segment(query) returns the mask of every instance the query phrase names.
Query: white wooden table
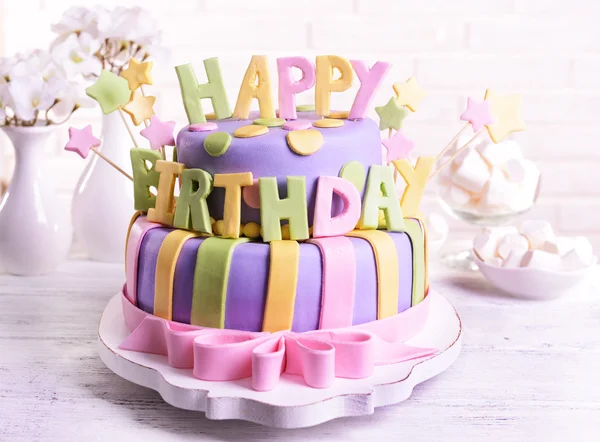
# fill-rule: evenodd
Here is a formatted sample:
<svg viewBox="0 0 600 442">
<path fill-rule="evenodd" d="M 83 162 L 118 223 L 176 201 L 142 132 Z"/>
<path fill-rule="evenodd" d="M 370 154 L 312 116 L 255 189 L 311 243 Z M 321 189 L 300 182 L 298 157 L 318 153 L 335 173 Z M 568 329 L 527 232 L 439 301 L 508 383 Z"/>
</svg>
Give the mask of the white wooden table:
<svg viewBox="0 0 600 442">
<path fill-rule="evenodd" d="M 452 274 L 432 266 L 431 283 L 455 305 L 464 323 L 463 353 L 447 372 L 417 387 L 409 401 L 379 410 L 372 416 L 339 419 L 316 427 L 298 430 L 276 430 L 241 421 L 209 421 L 200 413 L 176 409 L 163 402 L 157 393 L 127 382 L 110 372 L 97 357 L 97 325 L 106 303 L 122 286 L 125 277 L 122 266 L 73 260 L 67 263 L 54 275 L 34 278 L 21 278 L 0 274 L 0 440 L 112 441 L 125 440 L 294 441 L 298 440 L 383 441 L 596 441 L 600 440 L 600 295 L 597 287 L 553 302 L 530 302 L 508 298 L 493 289 L 478 275 Z"/>
</svg>

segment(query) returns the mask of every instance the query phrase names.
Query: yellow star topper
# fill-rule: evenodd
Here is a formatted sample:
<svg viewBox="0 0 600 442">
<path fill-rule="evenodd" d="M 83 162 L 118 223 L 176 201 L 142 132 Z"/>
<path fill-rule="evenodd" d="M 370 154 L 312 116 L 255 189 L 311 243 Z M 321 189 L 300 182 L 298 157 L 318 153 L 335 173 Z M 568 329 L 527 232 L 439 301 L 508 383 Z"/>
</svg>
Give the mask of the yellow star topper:
<svg viewBox="0 0 600 442">
<path fill-rule="evenodd" d="M 151 118 L 155 113 L 153 109 L 156 97 L 152 96 L 142 96 L 140 93 L 132 92 L 130 100 L 127 104 L 122 107 L 123 111 L 130 115 L 135 126 L 140 125 L 143 121 Z"/>
<path fill-rule="evenodd" d="M 152 85 L 151 71 L 153 64 L 152 62 L 140 62 L 132 58 L 129 63 L 129 66 L 119 75 L 127 80 L 131 91 L 136 91 L 140 85 Z"/>
<path fill-rule="evenodd" d="M 526 127 L 521 115 L 522 96 L 518 95 L 499 95 L 491 89 L 487 89 L 485 95 L 485 100 L 490 103 L 491 112 L 495 120 L 494 123 L 485 125 L 493 142 L 498 143 L 507 135 L 512 132 L 521 131 Z"/>
<path fill-rule="evenodd" d="M 416 111 L 421 100 L 425 97 L 426 93 L 413 76 L 404 83 L 394 83 L 393 88 L 397 96 L 397 101 L 399 105 L 408 107 L 412 112 Z"/>
</svg>

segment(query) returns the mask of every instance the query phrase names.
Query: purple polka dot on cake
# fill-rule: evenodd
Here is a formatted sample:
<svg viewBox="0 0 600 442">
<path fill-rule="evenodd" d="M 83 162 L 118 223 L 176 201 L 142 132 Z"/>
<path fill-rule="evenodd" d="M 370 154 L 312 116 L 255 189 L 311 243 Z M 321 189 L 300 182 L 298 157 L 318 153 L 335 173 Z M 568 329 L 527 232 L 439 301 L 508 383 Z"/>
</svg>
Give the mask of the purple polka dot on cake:
<svg viewBox="0 0 600 442">
<path fill-rule="evenodd" d="M 303 130 L 310 129 L 312 126 L 311 122 L 307 120 L 303 120 L 299 119 L 298 120 L 294 120 L 286 121 L 283 126 L 283 129 L 290 130 L 290 131 L 297 130 Z"/>
<path fill-rule="evenodd" d="M 192 124 L 188 126 L 188 130 L 191 132 L 204 132 L 216 130 L 218 127 L 216 123 L 212 122 L 207 122 L 205 123 L 198 123 Z"/>
</svg>

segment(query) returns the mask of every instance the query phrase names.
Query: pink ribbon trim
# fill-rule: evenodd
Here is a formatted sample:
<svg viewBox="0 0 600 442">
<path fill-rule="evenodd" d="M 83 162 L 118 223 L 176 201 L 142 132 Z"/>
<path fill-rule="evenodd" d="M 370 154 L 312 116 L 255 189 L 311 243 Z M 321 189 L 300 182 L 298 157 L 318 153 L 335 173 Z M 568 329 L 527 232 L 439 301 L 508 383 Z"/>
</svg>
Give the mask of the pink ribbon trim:
<svg viewBox="0 0 600 442">
<path fill-rule="evenodd" d="M 282 372 L 302 376 L 307 385 L 314 388 L 327 388 L 338 378 L 360 379 L 371 376 L 376 366 L 392 364 L 424 357 L 429 357 L 438 353 L 437 349 L 413 347 L 402 342 L 418 333 L 425 324 L 430 304 L 427 298 L 417 306 L 395 316 L 366 324 L 339 329 L 297 333 L 286 331 L 274 333 L 205 328 L 165 320 L 142 311 L 132 304 L 123 293 L 122 302 L 124 316 L 131 333 L 120 345 L 120 349 L 163 355 L 167 357 L 170 365 L 177 368 L 192 369 L 196 378 L 211 381 L 228 381 L 252 377 L 252 387 L 258 391 L 267 391 L 275 388 Z"/>
</svg>

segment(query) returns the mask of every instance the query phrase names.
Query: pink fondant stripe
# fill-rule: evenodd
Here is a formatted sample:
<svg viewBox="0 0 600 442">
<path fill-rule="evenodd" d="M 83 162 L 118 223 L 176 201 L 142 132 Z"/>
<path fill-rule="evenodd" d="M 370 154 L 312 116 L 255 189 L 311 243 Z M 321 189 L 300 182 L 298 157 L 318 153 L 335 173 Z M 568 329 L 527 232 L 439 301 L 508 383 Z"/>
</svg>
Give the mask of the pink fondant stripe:
<svg viewBox="0 0 600 442">
<path fill-rule="evenodd" d="M 161 226 L 160 224 L 149 222 L 144 215 L 144 217 L 139 216 L 134 223 L 131 228 L 127 244 L 126 257 L 126 274 L 127 286 L 126 295 L 132 304 L 137 305 L 137 300 L 136 296 L 137 290 L 137 279 L 139 252 L 144 235 L 150 230 Z"/>
<path fill-rule="evenodd" d="M 315 244 L 320 248 L 323 264 L 322 290 L 320 324 L 319 329 L 325 329 L 347 327 L 352 325 L 356 275 L 356 262 L 354 246 L 348 237 L 339 236 L 326 238 L 312 239 L 308 242 Z"/>
</svg>

